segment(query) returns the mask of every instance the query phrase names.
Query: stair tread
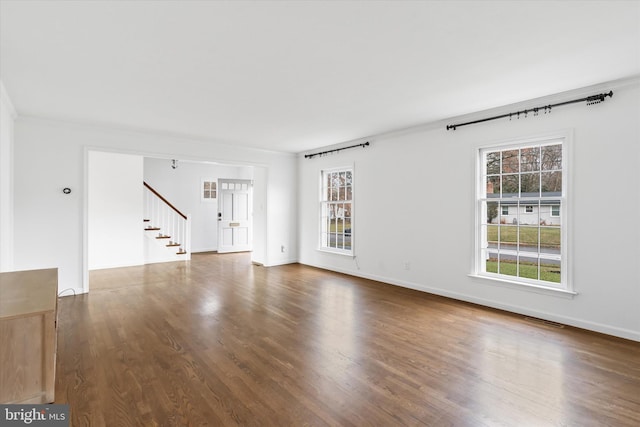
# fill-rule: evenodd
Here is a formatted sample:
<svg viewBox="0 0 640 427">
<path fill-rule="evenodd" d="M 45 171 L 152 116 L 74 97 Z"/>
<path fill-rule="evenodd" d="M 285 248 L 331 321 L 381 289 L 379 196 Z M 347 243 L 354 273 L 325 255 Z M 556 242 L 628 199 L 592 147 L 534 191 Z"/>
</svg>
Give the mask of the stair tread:
<svg viewBox="0 0 640 427">
<path fill-rule="evenodd" d="M 143 219 L 143 222 L 150 222 L 150 219 Z"/>
<path fill-rule="evenodd" d="M 161 229 L 158 227 L 147 227 L 146 226 L 145 231 L 157 231 Z"/>
<path fill-rule="evenodd" d="M 166 236 L 162 235 L 164 236 L 156 236 L 156 239 L 168 239 L 172 236 Z"/>
<path fill-rule="evenodd" d="M 181 245 L 178 243 L 170 243 L 165 246 L 169 247 L 178 247 Z"/>
</svg>

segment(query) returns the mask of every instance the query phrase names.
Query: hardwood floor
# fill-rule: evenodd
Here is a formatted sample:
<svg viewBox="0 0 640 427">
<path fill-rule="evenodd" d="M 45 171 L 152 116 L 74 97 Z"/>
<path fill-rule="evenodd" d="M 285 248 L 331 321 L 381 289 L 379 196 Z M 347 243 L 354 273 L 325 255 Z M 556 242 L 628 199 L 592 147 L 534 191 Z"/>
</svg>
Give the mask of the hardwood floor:
<svg viewBox="0 0 640 427">
<path fill-rule="evenodd" d="M 56 403 L 70 403 L 72 426 L 188 425 L 299 426 L 303 425 L 376 426 L 415 425 L 440 426 L 640 426 L 640 344 L 568 327 L 560 328 L 527 320 L 520 316 L 406 289 L 299 265 L 266 268 L 251 265 L 249 254 L 195 255 L 189 263 L 171 263 L 90 272 L 91 294 L 62 298 L 59 303 Z"/>
</svg>

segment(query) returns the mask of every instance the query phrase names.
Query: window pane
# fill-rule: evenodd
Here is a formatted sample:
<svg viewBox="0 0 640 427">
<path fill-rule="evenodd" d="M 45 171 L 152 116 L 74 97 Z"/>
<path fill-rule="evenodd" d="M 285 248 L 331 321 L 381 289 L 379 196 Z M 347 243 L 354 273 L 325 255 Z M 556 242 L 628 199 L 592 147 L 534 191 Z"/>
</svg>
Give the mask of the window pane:
<svg viewBox="0 0 640 427">
<path fill-rule="evenodd" d="M 562 190 L 562 171 L 556 171 L 554 172 L 543 172 L 541 177 L 542 183 L 542 197 L 547 196 L 560 195 Z"/>
<path fill-rule="evenodd" d="M 346 172 L 340 172 L 340 186 L 345 186 L 346 184 Z"/>
<path fill-rule="evenodd" d="M 535 227 L 521 226 L 519 229 L 519 245 L 520 250 L 525 251 L 529 251 L 533 250 L 536 252 L 538 251 L 539 233 L 539 228 Z"/>
<path fill-rule="evenodd" d="M 488 252 L 488 257 L 486 261 L 485 267 L 485 271 L 488 273 L 497 273 L 498 271 L 498 256 L 497 252 Z"/>
<path fill-rule="evenodd" d="M 493 249 L 488 249 L 483 251 L 483 259 L 485 259 L 485 272 L 498 273 L 498 254 L 497 250 Z"/>
<path fill-rule="evenodd" d="M 540 167 L 540 147 L 532 147 L 530 148 L 522 148 L 520 155 L 520 164 L 521 172 L 539 171 Z"/>
<path fill-rule="evenodd" d="M 562 167 L 562 148 L 561 143 L 557 145 L 543 146 L 542 149 L 542 159 L 541 168 L 543 171 L 548 170 L 560 170 Z"/>
<path fill-rule="evenodd" d="M 353 191 L 351 186 L 347 186 L 346 189 L 345 201 L 346 200 L 352 200 L 353 196 Z"/>
<path fill-rule="evenodd" d="M 209 190 L 205 190 L 204 192 L 204 196 L 205 200 L 206 198 L 210 198 L 210 192 Z"/>
<path fill-rule="evenodd" d="M 345 218 L 351 218 L 352 215 L 351 214 L 352 204 L 350 203 L 346 203 L 342 206 L 344 206 L 344 214 Z"/>
<path fill-rule="evenodd" d="M 561 266 L 560 261 L 557 260 L 541 258 L 540 261 L 540 280 L 556 283 L 560 283 L 561 279 Z"/>
<path fill-rule="evenodd" d="M 559 254 L 561 247 L 561 230 L 559 226 L 553 226 L 549 227 L 540 227 L 540 242 L 541 252 Z"/>
<path fill-rule="evenodd" d="M 507 205 L 501 205 L 501 214 L 502 216 L 506 216 L 509 215 L 509 206 Z M 500 223 L 504 223 L 503 221 L 506 219 L 502 218 L 501 219 Z"/>
<path fill-rule="evenodd" d="M 522 205 L 520 211 L 519 219 L 518 223 L 521 225 L 539 225 L 539 207 L 537 202 L 526 202 L 526 204 Z"/>
<path fill-rule="evenodd" d="M 519 150 L 511 150 L 502 152 L 502 173 L 519 173 L 519 165 L 518 154 Z"/>
<path fill-rule="evenodd" d="M 538 197 L 540 192 L 540 173 L 525 173 L 527 174 L 522 174 L 520 178 L 521 182 L 521 197 Z"/>
<path fill-rule="evenodd" d="M 500 248 L 505 249 L 515 249 L 516 247 L 518 235 L 518 226 L 512 225 L 501 225 L 499 228 L 499 236 Z"/>
<path fill-rule="evenodd" d="M 518 197 L 519 193 L 519 175 L 504 175 L 502 178 L 503 187 L 502 185 L 502 197 Z"/>
<path fill-rule="evenodd" d="M 512 276 L 517 276 L 517 265 L 515 259 L 507 259 L 511 257 L 508 257 L 501 254 L 498 265 L 499 274 L 507 275 Z"/>
<path fill-rule="evenodd" d="M 335 172 L 331 173 L 331 187 L 336 187 L 340 185 L 339 182 L 339 173 Z"/>
<path fill-rule="evenodd" d="M 209 190 L 210 188 L 210 182 L 204 182 L 204 190 Z"/>
<path fill-rule="evenodd" d="M 518 276 L 531 279 L 538 280 L 538 261 L 537 257 L 532 258 L 530 257 L 523 257 L 521 256 L 518 261 Z"/>
<path fill-rule="evenodd" d="M 486 178 L 486 194 L 487 198 L 498 197 L 500 196 L 500 176 L 492 176 Z"/>
<path fill-rule="evenodd" d="M 487 223 L 491 224 L 494 223 L 499 223 L 498 207 L 499 203 L 497 202 L 486 202 L 486 219 Z"/>
<path fill-rule="evenodd" d="M 346 180 L 345 184 L 348 185 L 352 185 L 353 181 L 352 171 L 347 171 L 346 174 Z"/>
<path fill-rule="evenodd" d="M 495 174 L 500 174 L 500 152 L 491 152 L 486 154 L 486 172 L 488 175 Z"/>
<path fill-rule="evenodd" d="M 344 249 L 350 250 L 352 248 L 351 239 L 351 234 L 345 234 L 344 237 Z"/>
<path fill-rule="evenodd" d="M 486 241 L 487 247 L 493 247 L 497 248 L 498 237 L 499 233 L 499 227 L 496 225 L 490 225 L 486 226 Z"/>
<path fill-rule="evenodd" d="M 338 189 L 333 187 L 329 189 L 329 195 L 328 200 L 331 201 L 337 201 L 338 199 Z"/>
</svg>

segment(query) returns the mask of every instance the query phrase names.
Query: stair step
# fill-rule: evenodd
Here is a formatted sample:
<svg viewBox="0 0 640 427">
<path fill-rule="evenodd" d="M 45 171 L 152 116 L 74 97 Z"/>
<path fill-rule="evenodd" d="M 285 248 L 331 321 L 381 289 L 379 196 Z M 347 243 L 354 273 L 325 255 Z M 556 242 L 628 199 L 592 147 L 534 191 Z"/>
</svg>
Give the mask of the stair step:
<svg viewBox="0 0 640 427">
<path fill-rule="evenodd" d="M 172 242 L 168 244 L 167 243 L 166 247 L 178 247 L 181 245 L 178 243 L 174 243 Z"/>
<path fill-rule="evenodd" d="M 148 219 L 143 219 L 143 222 L 149 222 L 152 220 Z"/>
<path fill-rule="evenodd" d="M 178 251 L 180 252 L 176 252 L 176 254 L 180 255 L 188 253 L 185 251 Z"/>
<path fill-rule="evenodd" d="M 157 231 L 161 229 L 158 227 L 147 227 L 146 226 L 145 231 Z"/>
<path fill-rule="evenodd" d="M 172 236 L 161 235 L 160 236 L 156 236 L 156 239 L 170 239 L 171 237 Z"/>
</svg>

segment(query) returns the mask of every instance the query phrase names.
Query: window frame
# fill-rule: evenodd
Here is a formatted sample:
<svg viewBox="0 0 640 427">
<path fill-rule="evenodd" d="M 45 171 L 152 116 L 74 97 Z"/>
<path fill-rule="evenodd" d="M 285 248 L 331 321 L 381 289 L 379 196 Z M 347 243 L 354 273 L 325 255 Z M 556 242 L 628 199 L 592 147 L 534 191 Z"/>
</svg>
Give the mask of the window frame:
<svg viewBox="0 0 640 427">
<path fill-rule="evenodd" d="M 571 188 L 570 168 L 573 140 L 571 131 L 566 131 L 529 138 L 514 139 L 478 145 L 474 149 L 474 158 L 476 166 L 476 172 L 474 177 L 475 195 L 474 201 L 475 209 L 474 221 L 475 239 L 473 250 L 472 272 L 469 276 L 485 279 L 490 283 L 505 283 L 509 285 L 522 285 L 521 289 L 537 291 L 553 294 L 568 294 L 575 295 L 572 279 L 571 249 L 568 245 L 573 225 L 569 216 Z M 553 145 L 561 143 L 562 155 L 561 170 L 562 184 L 561 195 L 553 198 L 560 200 L 560 215 L 563 219 L 560 225 L 560 252 L 559 256 L 561 270 L 559 283 L 489 272 L 486 271 L 486 260 L 484 259 L 486 238 L 483 234 L 482 219 L 486 214 L 483 204 L 489 202 L 501 201 L 505 198 L 488 198 L 487 193 L 485 152 L 512 150 L 535 146 Z M 521 205 L 530 204 L 531 197 L 519 197 L 510 200 L 519 200 Z M 544 199 L 541 193 L 534 205 L 542 206 Z M 537 224 L 538 229 L 544 225 Z"/>
<path fill-rule="evenodd" d="M 318 250 L 324 252 L 354 257 L 355 255 L 355 198 L 355 169 L 354 165 L 347 166 L 326 168 L 321 169 L 319 175 L 319 211 Z M 338 248 L 328 246 L 324 237 L 326 233 L 325 213 L 328 205 L 337 201 L 326 200 L 327 194 L 325 185 L 326 179 L 326 175 L 332 173 L 351 172 L 351 199 L 339 200 L 338 203 L 350 203 L 351 212 L 350 221 L 351 230 L 350 237 L 351 241 L 350 249 Z M 344 230 L 341 235 L 344 239 Z"/>
</svg>

